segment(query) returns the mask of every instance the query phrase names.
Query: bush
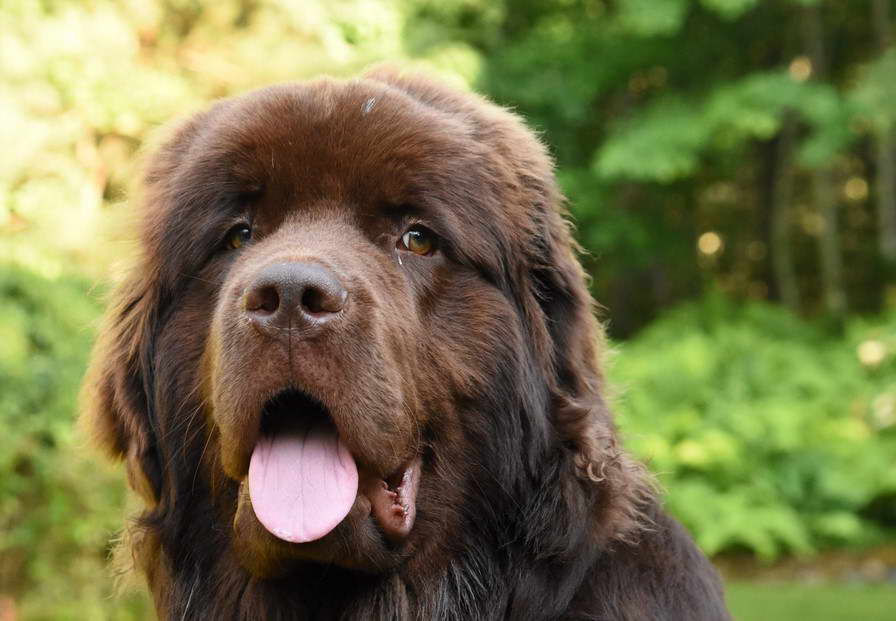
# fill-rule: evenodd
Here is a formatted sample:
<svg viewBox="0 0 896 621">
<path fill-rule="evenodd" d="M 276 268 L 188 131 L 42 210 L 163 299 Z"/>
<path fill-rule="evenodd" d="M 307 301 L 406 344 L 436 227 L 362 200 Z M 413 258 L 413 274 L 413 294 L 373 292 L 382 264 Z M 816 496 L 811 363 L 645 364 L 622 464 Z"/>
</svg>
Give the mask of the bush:
<svg viewBox="0 0 896 621">
<path fill-rule="evenodd" d="M 85 281 L 72 277 L 46 278 L 17 267 L 0 265 L 0 450 L 0 596 L 10 596 L 20 603 L 24 619 L 106 619 L 113 584 L 107 566 L 110 542 L 124 521 L 124 491 L 120 475 L 104 464 L 90 459 L 91 451 L 75 430 L 76 397 L 93 336 L 92 326 L 101 308 Z M 140 612 L 136 599 L 129 605 L 115 605 L 119 619 L 127 619 Z"/>
<path fill-rule="evenodd" d="M 648 461 L 667 491 L 667 507 L 687 525 L 708 554 L 745 548 L 767 560 L 788 552 L 807 553 L 826 545 L 862 545 L 894 531 L 896 503 L 896 374 L 896 317 L 874 322 L 854 321 L 845 338 L 836 338 L 778 308 L 759 303 L 737 304 L 712 294 L 700 302 L 688 304 L 666 314 L 633 341 L 622 345 L 609 375 L 621 392 L 616 410 L 629 447 Z"/>
</svg>

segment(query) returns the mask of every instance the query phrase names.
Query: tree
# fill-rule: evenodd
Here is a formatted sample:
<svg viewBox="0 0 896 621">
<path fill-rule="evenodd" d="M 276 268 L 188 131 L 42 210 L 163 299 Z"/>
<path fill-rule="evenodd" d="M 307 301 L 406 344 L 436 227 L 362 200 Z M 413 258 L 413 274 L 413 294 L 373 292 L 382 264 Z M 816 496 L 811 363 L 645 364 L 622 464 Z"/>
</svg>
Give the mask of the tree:
<svg viewBox="0 0 896 621">
<path fill-rule="evenodd" d="M 896 121 L 893 109 L 896 55 L 889 50 L 888 0 L 822 4 L 819 0 L 643 0 L 543 2 L 508 0 L 500 4 L 461 0 L 441 5 L 437 23 L 478 50 L 483 60 L 478 86 L 500 102 L 513 106 L 540 128 L 554 151 L 594 276 L 595 294 L 609 309 L 614 334 L 624 337 L 655 316 L 657 309 L 713 285 L 739 297 L 774 298 L 806 315 L 826 314 L 841 318 L 849 305 L 860 311 L 880 310 L 889 276 L 875 268 L 881 255 L 862 240 L 872 233 L 880 237 L 880 253 L 887 257 L 893 200 L 893 147 L 886 145 Z M 436 29 L 430 10 L 412 10 L 407 31 Z M 878 200 L 879 226 L 871 224 L 872 209 L 862 191 L 871 168 L 877 171 L 871 188 Z M 719 236 L 720 244 L 701 245 L 697 243 L 704 233 Z M 866 148 L 870 138 L 877 144 L 874 156 Z M 874 27 L 880 34 L 876 42 L 867 37 Z M 853 189 L 844 203 L 843 186 Z"/>
</svg>

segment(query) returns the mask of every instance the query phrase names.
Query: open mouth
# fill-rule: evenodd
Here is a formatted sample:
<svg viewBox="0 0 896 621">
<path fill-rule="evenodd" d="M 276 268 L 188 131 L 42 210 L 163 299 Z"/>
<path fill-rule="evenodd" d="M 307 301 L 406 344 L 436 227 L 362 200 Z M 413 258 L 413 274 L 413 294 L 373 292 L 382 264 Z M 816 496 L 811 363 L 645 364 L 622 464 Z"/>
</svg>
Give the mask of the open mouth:
<svg viewBox="0 0 896 621">
<path fill-rule="evenodd" d="M 324 405 L 305 393 L 289 389 L 279 394 L 265 404 L 262 415 L 261 434 L 251 456 L 248 479 L 249 492 L 255 514 L 262 526 L 279 539 L 294 543 L 306 543 L 324 537 L 347 517 L 359 493 L 359 478 L 362 482 L 361 491 L 370 501 L 371 513 L 389 542 L 397 543 L 410 533 L 416 514 L 416 498 L 420 476 L 420 459 L 415 458 L 384 478 L 359 474 L 357 464 Z"/>
</svg>

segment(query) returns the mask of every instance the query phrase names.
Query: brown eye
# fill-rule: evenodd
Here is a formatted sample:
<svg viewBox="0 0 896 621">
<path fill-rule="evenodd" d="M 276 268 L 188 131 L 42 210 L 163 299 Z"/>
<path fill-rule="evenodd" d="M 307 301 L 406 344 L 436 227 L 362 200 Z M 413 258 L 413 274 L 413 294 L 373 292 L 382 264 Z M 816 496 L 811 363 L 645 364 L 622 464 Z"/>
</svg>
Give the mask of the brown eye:
<svg viewBox="0 0 896 621">
<path fill-rule="evenodd" d="M 434 233 L 422 226 L 414 226 L 402 235 L 399 245 L 401 249 L 407 250 L 421 256 L 426 256 L 432 254 L 436 248 L 436 237 Z"/>
<path fill-rule="evenodd" d="M 240 248 L 252 238 L 252 232 L 250 227 L 244 224 L 235 226 L 228 234 L 226 241 L 227 247 L 231 249 L 236 249 Z"/>
</svg>

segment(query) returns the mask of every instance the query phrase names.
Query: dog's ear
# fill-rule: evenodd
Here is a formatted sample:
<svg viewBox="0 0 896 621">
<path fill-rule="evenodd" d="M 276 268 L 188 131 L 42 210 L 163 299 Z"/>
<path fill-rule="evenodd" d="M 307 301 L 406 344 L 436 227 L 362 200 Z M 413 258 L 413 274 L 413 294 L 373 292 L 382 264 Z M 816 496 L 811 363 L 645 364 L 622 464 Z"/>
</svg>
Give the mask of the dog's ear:
<svg viewBox="0 0 896 621">
<path fill-rule="evenodd" d="M 153 405 L 155 339 L 166 297 L 160 265 L 153 249 L 158 248 L 162 217 L 176 199 L 177 192 L 172 180 L 194 141 L 204 120 L 224 106 L 220 104 L 208 112 L 196 115 L 179 125 L 149 161 L 142 179 L 139 218 L 140 257 L 125 279 L 115 290 L 94 349 L 81 394 L 81 423 L 99 446 L 111 457 L 125 461 L 131 486 L 151 505 L 160 502 L 164 479 L 163 464 L 160 454 L 157 413 Z"/>
<path fill-rule="evenodd" d="M 162 473 L 151 401 L 151 390 L 154 329 L 158 304 L 158 288 L 153 274 L 146 271 L 146 265 L 139 265 L 117 289 L 98 338 L 82 391 L 81 421 L 97 444 L 111 457 L 125 461 L 131 486 L 150 504 L 156 504 L 161 497 Z"/>
<path fill-rule="evenodd" d="M 601 523 L 614 526 L 614 531 L 604 536 L 625 540 L 635 537 L 643 521 L 642 507 L 651 493 L 650 479 L 642 465 L 631 458 L 620 446 L 614 422 L 605 398 L 607 392 L 599 358 L 605 347 L 604 332 L 594 316 L 594 304 L 586 285 L 587 280 L 577 256 L 578 249 L 561 207 L 555 203 L 542 213 L 540 232 L 536 231 L 531 272 L 531 294 L 540 308 L 548 343 L 543 360 L 550 379 L 553 404 L 553 424 L 572 454 L 578 475 L 585 481 L 597 484 L 604 498 L 598 507 L 607 514 Z"/>
<path fill-rule="evenodd" d="M 613 423 L 604 399 L 604 381 L 597 356 L 603 347 L 603 331 L 593 315 L 593 302 L 586 286 L 586 277 L 576 256 L 578 248 L 572 236 L 569 225 L 558 204 L 558 194 L 550 188 L 553 197 L 548 196 L 544 210 L 539 210 L 531 248 L 530 294 L 540 312 L 533 323 L 542 325 L 540 332 L 544 342 L 539 353 L 549 381 L 555 408 L 555 425 L 563 438 L 578 452 L 577 463 L 588 478 L 594 478 L 616 441 Z"/>
<path fill-rule="evenodd" d="M 517 194 L 510 202 L 526 210 L 527 230 L 523 231 L 525 264 L 517 267 L 516 290 L 523 293 L 522 307 L 525 312 L 534 353 L 543 370 L 552 399 L 551 422 L 567 449 L 580 479 L 601 491 L 599 510 L 608 513 L 600 522 L 616 528 L 608 537 L 625 538 L 637 531 L 643 519 L 641 509 L 651 494 L 650 480 L 644 469 L 621 448 L 606 398 L 607 390 L 599 359 L 605 348 L 604 333 L 594 314 L 594 303 L 587 286 L 587 278 L 577 256 L 580 250 L 574 239 L 564 206 L 565 201 L 557 185 L 552 161 L 543 144 L 515 115 L 492 108 L 488 116 L 492 139 L 498 142 L 498 151 L 515 176 L 513 186 Z"/>
</svg>

